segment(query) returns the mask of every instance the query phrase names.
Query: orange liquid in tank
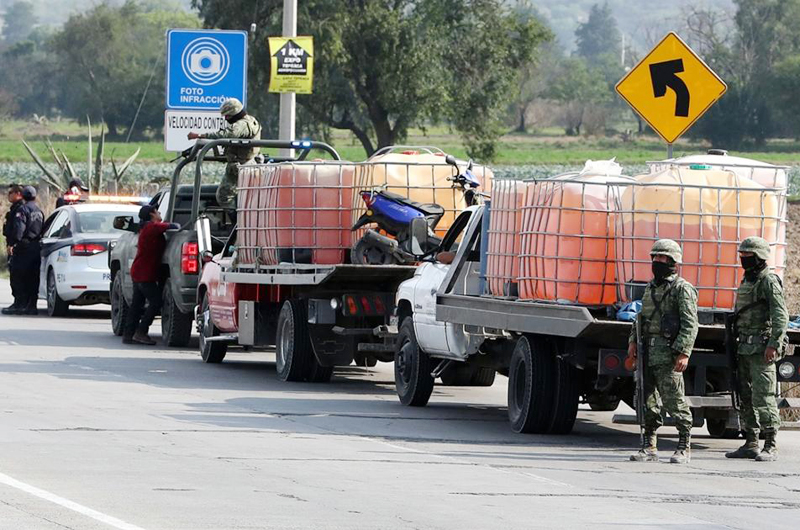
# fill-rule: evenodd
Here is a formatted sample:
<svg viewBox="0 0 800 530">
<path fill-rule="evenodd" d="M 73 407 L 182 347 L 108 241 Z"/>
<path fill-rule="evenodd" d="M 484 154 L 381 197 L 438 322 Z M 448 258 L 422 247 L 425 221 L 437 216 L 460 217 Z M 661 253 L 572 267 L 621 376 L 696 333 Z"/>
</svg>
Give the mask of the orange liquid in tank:
<svg viewBox="0 0 800 530">
<path fill-rule="evenodd" d="M 520 298 L 562 301 L 584 305 L 611 305 L 617 301 L 615 273 L 614 216 L 615 204 L 620 194 L 620 187 L 628 181 L 618 176 L 583 176 L 539 181 L 529 189 L 526 197 L 522 225 L 520 279 Z"/>
<path fill-rule="evenodd" d="M 754 181 L 737 176 L 731 172 L 718 170 L 694 170 L 671 168 L 658 173 L 636 177 L 641 186 L 630 186 L 623 195 L 617 226 L 618 279 L 624 288 L 620 289 L 622 301 L 629 301 L 630 294 L 625 286 L 647 283 L 652 277 L 650 251 L 654 240 L 666 238 L 676 240 L 683 249 L 683 263 L 679 269 L 679 274 L 697 288 L 699 308 L 732 309 L 735 302 L 735 292 L 742 275 L 738 254 L 738 242 L 749 236 L 761 236 L 773 243 L 780 241 L 783 224 L 779 217 L 779 196 L 761 191 L 762 187 Z M 776 255 L 773 251 L 769 264 L 775 265 Z"/>
<path fill-rule="evenodd" d="M 527 188 L 535 183 L 510 180 L 498 180 L 493 183 L 488 237 L 487 270 L 486 276 L 490 294 L 497 296 L 510 296 L 516 289 L 512 286 L 518 282 L 520 245 L 522 225 L 522 212 Z"/>
</svg>

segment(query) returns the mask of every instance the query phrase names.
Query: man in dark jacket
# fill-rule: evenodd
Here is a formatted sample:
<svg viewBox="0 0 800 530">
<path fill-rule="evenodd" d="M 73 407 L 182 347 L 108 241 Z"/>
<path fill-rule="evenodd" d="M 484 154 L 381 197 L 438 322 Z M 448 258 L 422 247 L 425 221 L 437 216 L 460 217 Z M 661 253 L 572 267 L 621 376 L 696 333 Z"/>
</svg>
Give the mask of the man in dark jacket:
<svg viewBox="0 0 800 530">
<path fill-rule="evenodd" d="M 36 203 L 36 189 L 32 186 L 25 186 L 22 191 L 24 203 L 15 213 L 12 226 L 12 237 L 16 242 L 12 249 L 13 258 L 11 263 L 10 272 L 19 279 L 20 307 L 15 314 L 34 315 L 38 313 L 37 307 L 41 261 L 41 245 L 40 240 L 44 222 L 44 215 Z"/>
<path fill-rule="evenodd" d="M 159 212 L 153 206 L 147 205 L 141 208 L 139 214 L 141 227 L 139 231 L 137 252 L 130 271 L 133 284 L 133 297 L 123 335 L 123 342 L 127 344 L 137 343 L 148 345 L 156 345 L 155 341 L 149 337 L 148 330 L 161 306 L 162 302 L 159 273 L 166 244 L 164 232 L 175 225 L 163 222 Z"/>
<path fill-rule="evenodd" d="M 14 220 L 17 212 L 24 204 L 22 196 L 22 186 L 15 184 L 9 186 L 7 195 L 10 206 L 9 210 L 6 214 L 3 226 L 3 235 L 6 241 L 7 259 L 10 272 L 13 268 L 12 264 L 13 258 L 13 248 L 18 242 L 15 237 L 13 228 L 14 224 Z M 12 272 L 10 275 L 10 284 L 14 301 L 11 306 L 2 309 L 2 314 L 17 314 L 23 307 L 20 286 L 20 280 L 18 275 Z"/>
</svg>

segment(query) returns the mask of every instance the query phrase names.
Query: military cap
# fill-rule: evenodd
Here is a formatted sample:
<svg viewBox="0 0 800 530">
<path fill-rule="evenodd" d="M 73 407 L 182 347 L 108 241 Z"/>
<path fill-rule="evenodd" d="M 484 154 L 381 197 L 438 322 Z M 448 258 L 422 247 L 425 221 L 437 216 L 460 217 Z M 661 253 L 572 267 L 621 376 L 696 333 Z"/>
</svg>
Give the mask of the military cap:
<svg viewBox="0 0 800 530">
<path fill-rule="evenodd" d="M 668 257 L 678 264 L 682 262 L 682 250 L 678 243 L 670 239 L 660 239 L 655 242 L 651 249 L 650 253 L 651 257 L 658 255 L 663 255 Z"/>
<path fill-rule="evenodd" d="M 744 239 L 740 244 L 738 250 L 740 252 L 748 252 L 752 253 L 759 258 L 765 261 L 769 259 L 770 253 L 770 247 L 768 242 L 763 238 L 755 236 L 751 236 Z"/>
</svg>

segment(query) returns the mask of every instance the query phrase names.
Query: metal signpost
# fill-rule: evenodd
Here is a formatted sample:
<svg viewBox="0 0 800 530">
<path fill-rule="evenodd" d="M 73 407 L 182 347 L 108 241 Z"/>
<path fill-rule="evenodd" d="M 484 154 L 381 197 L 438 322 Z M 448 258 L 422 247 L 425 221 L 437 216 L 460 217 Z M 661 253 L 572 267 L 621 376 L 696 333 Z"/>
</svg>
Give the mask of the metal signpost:
<svg viewBox="0 0 800 530">
<path fill-rule="evenodd" d="M 186 134 L 191 131 L 201 133 L 216 131 L 224 124 L 219 113 L 219 107 L 224 100 L 231 97 L 239 99 L 246 107 L 247 103 L 247 32 L 239 31 L 171 29 L 167 33 L 165 138 L 166 151 L 181 151 L 191 146 L 195 141 L 186 139 Z"/>
<path fill-rule="evenodd" d="M 727 90 L 726 83 L 676 34 L 670 31 L 616 86 L 616 92 L 668 143 L 668 158 L 672 158 L 672 144 L 693 125 Z"/>
</svg>

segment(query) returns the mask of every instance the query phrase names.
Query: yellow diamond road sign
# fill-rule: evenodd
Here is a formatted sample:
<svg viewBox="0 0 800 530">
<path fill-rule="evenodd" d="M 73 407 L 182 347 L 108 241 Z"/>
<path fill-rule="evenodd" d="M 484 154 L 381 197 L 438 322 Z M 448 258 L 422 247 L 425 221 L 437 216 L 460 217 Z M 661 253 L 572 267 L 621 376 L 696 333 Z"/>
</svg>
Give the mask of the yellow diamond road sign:
<svg viewBox="0 0 800 530">
<path fill-rule="evenodd" d="M 692 126 L 727 90 L 726 85 L 675 33 L 671 32 L 616 85 L 616 92 L 668 143 L 672 143 Z"/>
</svg>

